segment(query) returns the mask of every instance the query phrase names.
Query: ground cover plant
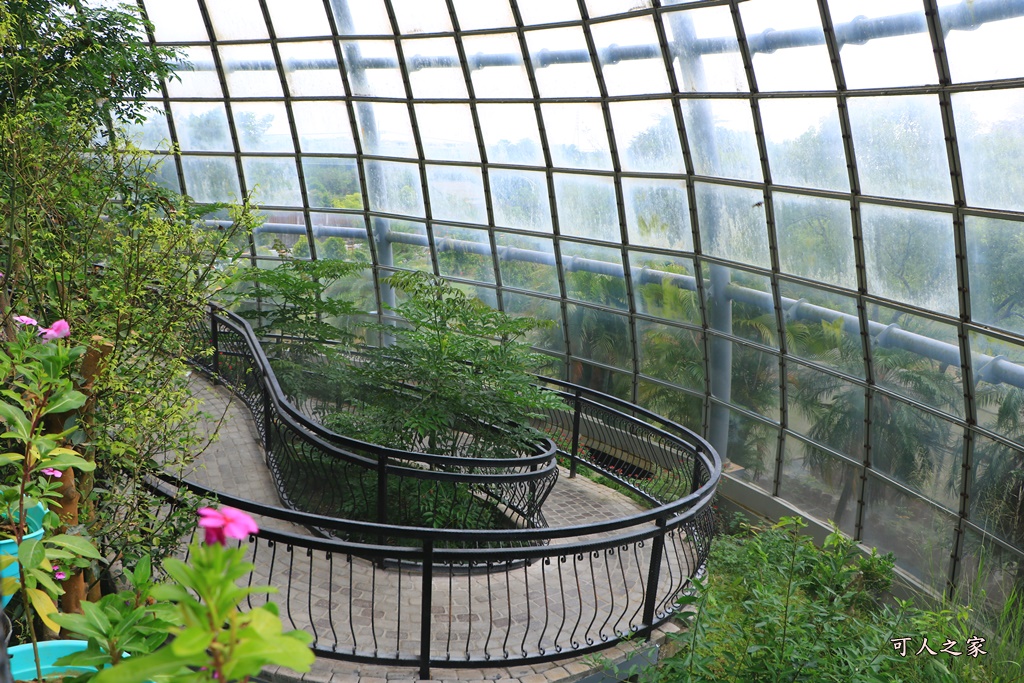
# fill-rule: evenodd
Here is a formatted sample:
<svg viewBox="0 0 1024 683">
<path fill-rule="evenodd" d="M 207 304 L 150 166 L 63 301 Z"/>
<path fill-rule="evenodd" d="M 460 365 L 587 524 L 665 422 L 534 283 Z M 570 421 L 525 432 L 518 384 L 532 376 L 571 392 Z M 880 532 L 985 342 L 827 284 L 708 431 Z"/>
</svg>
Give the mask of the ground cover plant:
<svg viewBox="0 0 1024 683">
<path fill-rule="evenodd" d="M 1006 683 L 1023 680 L 1024 639 L 1019 628 L 1021 616 L 1010 609 L 995 628 L 984 627 L 969 607 L 948 604 L 926 607 L 885 597 L 893 579 L 893 555 L 862 554 L 851 540 L 834 531 L 820 549 L 799 530 L 807 524 L 799 518 L 784 518 L 774 527 L 746 528 L 746 535 L 719 537 L 709 559 L 707 576 L 698 583 L 697 593 L 682 601 L 694 610 L 682 616 L 689 630 L 673 638 L 668 648 L 677 650 L 653 668 L 637 673 L 647 683 L 749 683 L 785 681 L 879 683 Z M 1019 596 L 1012 601 L 1019 608 Z"/>
</svg>

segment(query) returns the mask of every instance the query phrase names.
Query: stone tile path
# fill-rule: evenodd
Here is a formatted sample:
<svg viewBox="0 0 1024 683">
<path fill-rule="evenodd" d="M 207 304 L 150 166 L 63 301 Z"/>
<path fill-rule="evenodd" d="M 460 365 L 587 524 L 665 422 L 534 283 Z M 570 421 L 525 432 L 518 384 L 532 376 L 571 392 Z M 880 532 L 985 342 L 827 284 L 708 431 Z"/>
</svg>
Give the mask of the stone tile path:
<svg viewBox="0 0 1024 683">
<path fill-rule="evenodd" d="M 478 574 L 436 568 L 432 584 L 431 650 L 435 657 L 449 651 L 455 659 L 484 654 L 496 661 L 542 650 L 549 652 L 612 638 L 640 621 L 651 543 L 619 543 L 595 553 L 579 554 L 567 546 L 587 539 L 576 537 L 556 541 L 537 552 L 541 556 L 529 564 Z M 259 539 L 249 547 L 255 565 L 253 583 L 269 583 L 280 591 L 274 597 L 288 623 L 313 633 L 320 645 L 354 655 L 392 657 L 419 651 L 423 590 L 420 570 L 383 566 L 372 553 L 311 550 L 300 539 L 286 544 Z M 261 441 L 246 407 L 223 387 L 215 387 L 196 373 L 193 392 L 203 400 L 209 431 L 219 428 L 218 436 L 184 478 L 211 488 L 268 505 L 282 505 L 265 462 Z M 582 477 L 570 479 L 564 470 L 543 508 L 550 526 L 570 526 L 617 519 L 641 512 L 641 508 L 627 497 Z M 433 680 L 518 680 L 524 683 L 577 679 L 594 670 L 592 658 L 577 658 L 550 663 L 483 670 L 432 668 Z M 385 680 L 417 680 L 417 668 L 353 663 L 320 658 L 313 671 L 303 676 L 284 670 L 265 671 L 267 681 L 319 681 L 376 683 Z M 659 596 L 666 598 L 692 561 L 681 533 L 667 542 Z M 256 520 L 262 528 L 292 534 L 310 541 L 315 537 L 306 528 L 265 516 Z M 628 644 L 602 651 L 601 656 L 613 661 L 627 656 L 636 646 Z"/>
</svg>

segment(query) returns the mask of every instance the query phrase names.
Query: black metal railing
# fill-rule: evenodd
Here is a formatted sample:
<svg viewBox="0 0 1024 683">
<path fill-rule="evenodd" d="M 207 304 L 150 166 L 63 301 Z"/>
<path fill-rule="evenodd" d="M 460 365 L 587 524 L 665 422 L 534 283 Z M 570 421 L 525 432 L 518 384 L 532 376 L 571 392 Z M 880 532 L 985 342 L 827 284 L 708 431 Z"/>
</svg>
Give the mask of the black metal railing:
<svg viewBox="0 0 1024 683">
<path fill-rule="evenodd" d="M 509 529 L 428 528 L 389 524 L 386 513 L 373 519 L 348 519 L 321 513 L 331 502 L 310 495 L 308 511 L 264 505 L 169 477 L 158 487 L 172 498 L 181 486 L 275 522 L 248 540 L 249 555 L 255 566 L 250 581 L 277 587 L 276 601 L 287 624 L 311 632 L 319 656 L 386 665 L 419 667 L 421 678 L 428 678 L 430 667 L 505 666 L 554 660 L 594 652 L 627 638 L 645 636 L 675 613 L 678 601 L 704 567 L 714 529 L 712 502 L 722 468 L 716 452 L 699 436 L 652 413 L 600 393 L 552 380 L 567 409 L 549 412 L 540 427 L 557 438 L 572 471 L 583 465 L 614 479 L 648 501 L 654 507 L 627 517 L 583 525 L 551 527 L 521 522 Z M 308 466 L 338 479 L 360 467 L 382 475 L 468 484 L 478 477 L 509 478 L 507 495 L 524 513 L 548 496 L 546 467 L 555 468 L 553 455 L 540 454 L 514 462 L 518 471 L 495 473 L 506 464 L 491 462 L 491 474 L 434 471 L 407 463 L 445 464 L 429 455 L 391 452 L 330 434 L 285 400 L 256 338 L 243 320 L 214 307 L 206 337 L 213 350 L 197 363 L 233 389 L 251 410 L 279 485 L 295 486 L 297 469 Z M 337 484 L 344 495 L 367 495 L 379 480 Z M 327 538 L 276 530 L 286 523 L 326 532 Z M 291 507 L 299 501 L 301 488 L 282 488 L 282 500 Z"/>
</svg>

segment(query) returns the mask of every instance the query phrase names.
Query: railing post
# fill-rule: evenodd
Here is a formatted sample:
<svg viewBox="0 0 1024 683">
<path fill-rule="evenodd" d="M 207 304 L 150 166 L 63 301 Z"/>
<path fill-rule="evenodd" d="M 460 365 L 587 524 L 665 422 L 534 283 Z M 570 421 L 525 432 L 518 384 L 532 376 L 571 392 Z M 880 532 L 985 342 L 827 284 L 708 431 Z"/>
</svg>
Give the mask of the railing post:
<svg viewBox="0 0 1024 683">
<path fill-rule="evenodd" d="M 264 414 L 264 444 L 268 460 L 270 459 L 272 450 L 272 422 L 273 406 L 271 398 L 271 392 L 267 384 L 267 379 L 264 375 L 262 383 L 262 390 Z"/>
<path fill-rule="evenodd" d="M 432 611 L 433 548 L 433 539 L 426 538 L 423 547 L 424 553 L 422 571 L 421 608 L 421 626 L 420 669 L 419 676 L 421 680 L 429 680 L 430 676 L 431 615 Z"/>
<path fill-rule="evenodd" d="M 214 384 L 219 384 L 218 377 L 220 369 L 219 364 L 219 343 L 217 317 L 212 304 L 209 308 L 211 321 L 210 320 L 211 344 L 213 348 L 212 365 L 212 380 Z"/>
<path fill-rule="evenodd" d="M 694 450 L 694 461 L 692 473 L 691 488 L 691 493 L 695 493 L 700 487 L 700 471 L 704 460 L 700 457 L 703 451 L 701 444 L 697 443 Z"/>
<path fill-rule="evenodd" d="M 377 522 L 380 524 L 388 524 L 387 496 L 387 469 L 388 459 L 386 454 L 378 454 L 377 477 Z"/>
<path fill-rule="evenodd" d="M 660 568 L 663 557 L 665 541 L 665 527 L 667 522 L 665 518 L 660 518 L 655 522 L 660 532 L 653 539 L 653 543 L 647 580 L 643 620 L 644 627 L 649 633 L 653 626 L 657 601 L 657 594 L 660 576 Z"/>
<path fill-rule="evenodd" d="M 570 457 L 570 478 L 575 478 L 577 474 L 578 451 L 579 445 L 581 410 L 581 393 L 579 388 L 576 388 L 574 394 L 575 408 L 574 406 L 573 426 L 572 443 Z"/>
</svg>

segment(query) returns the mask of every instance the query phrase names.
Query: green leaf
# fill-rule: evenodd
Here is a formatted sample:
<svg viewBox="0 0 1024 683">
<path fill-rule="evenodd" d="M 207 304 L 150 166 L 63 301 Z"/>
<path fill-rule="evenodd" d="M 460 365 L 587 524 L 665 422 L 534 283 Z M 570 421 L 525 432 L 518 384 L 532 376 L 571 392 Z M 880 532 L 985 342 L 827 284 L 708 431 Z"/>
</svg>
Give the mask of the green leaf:
<svg viewBox="0 0 1024 683">
<path fill-rule="evenodd" d="M 116 666 L 101 670 L 91 683 L 144 683 L 151 679 L 155 679 L 163 675 L 175 673 L 188 666 L 201 666 L 207 662 L 208 656 L 204 653 L 187 657 L 176 654 L 171 647 L 165 647 L 153 654 L 125 659 Z"/>
<path fill-rule="evenodd" d="M 18 557 L 23 567 L 27 569 L 36 568 L 40 566 L 45 559 L 45 548 L 39 539 L 29 539 L 23 541 L 18 549 Z"/>
<path fill-rule="evenodd" d="M 86 396 L 82 393 L 76 390 L 70 390 L 59 394 L 50 398 L 44 411 L 43 414 L 68 412 L 80 408 L 86 402 Z"/>
<path fill-rule="evenodd" d="M 60 613 L 52 617 L 55 623 L 59 624 L 63 630 L 72 632 L 88 638 L 94 638 L 98 640 L 105 640 L 105 635 L 103 631 L 89 619 L 85 615 L 70 613 Z"/>
<path fill-rule="evenodd" d="M 185 630 L 176 636 L 170 647 L 177 656 L 186 657 L 193 656 L 205 652 L 212 642 L 214 635 L 204 628 L 194 627 Z"/>
<path fill-rule="evenodd" d="M 80 557 L 95 559 L 99 559 L 101 556 L 91 541 L 81 536 L 74 536 L 66 534 L 61 534 L 46 539 L 47 542 L 62 548 L 66 549 Z"/>
<path fill-rule="evenodd" d="M 39 582 L 46 589 L 53 595 L 62 595 L 65 591 L 55 583 L 49 572 L 38 568 L 28 568 L 25 570 Z"/>
<path fill-rule="evenodd" d="M 111 623 L 101 607 L 95 603 L 83 601 L 81 605 L 84 615 L 101 631 L 108 634 L 112 628 Z"/>
<path fill-rule="evenodd" d="M 48 456 L 44 457 L 44 465 L 62 470 L 71 467 L 83 472 L 90 472 L 95 470 L 96 464 L 86 460 L 69 449 L 53 449 Z M 67 451 L 54 457 L 51 455 L 56 451 Z"/>
<path fill-rule="evenodd" d="M 15 437 L 24 440 L 30 439 L 31 422 L 23 411 L 7 403 L 0 402 L 0 420 L 3 420 L 11 429 Z"/>
</svg>

